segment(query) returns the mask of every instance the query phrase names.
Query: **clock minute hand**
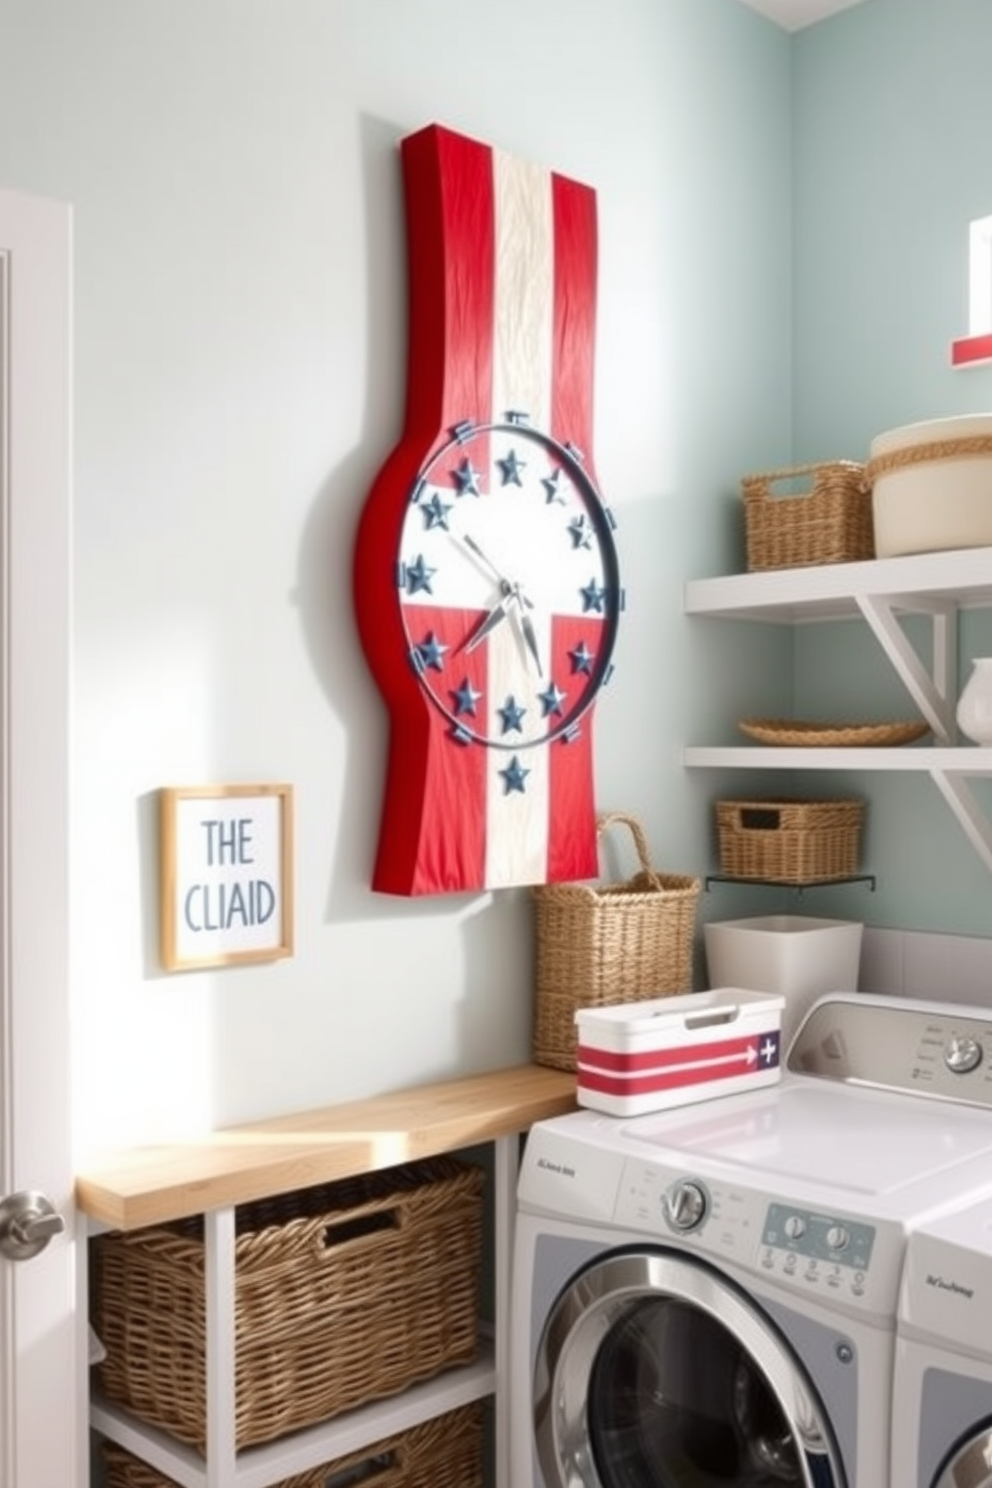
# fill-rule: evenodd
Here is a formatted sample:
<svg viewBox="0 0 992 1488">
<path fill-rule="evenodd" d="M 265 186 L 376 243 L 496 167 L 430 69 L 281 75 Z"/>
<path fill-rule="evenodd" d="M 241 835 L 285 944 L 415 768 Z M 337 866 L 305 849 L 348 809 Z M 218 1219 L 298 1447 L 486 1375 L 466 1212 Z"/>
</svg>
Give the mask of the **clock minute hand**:
<svg viewBox="0 0 992 1488">
<path fill-rule="evenodd" d="M 461 539 L 464 544 L 485 566 L 500 585 L 505 598 L 510 588 L 510 580 L 497 568 L 475 540 L 470 534 L 464 534 Z"/>
<path fill-rule="evenodd" d="M 532 604 L 522 592 L 519 584 L 513 586 L 512 596 L 517 602 L 516 614 L 527 647 L 537 669 L 538 676 L 543 675 L 543 670 L 540 652 L 534 627 L 530 617 L 526 612 L 524 605 L 533 608 Z"/>
</svg>

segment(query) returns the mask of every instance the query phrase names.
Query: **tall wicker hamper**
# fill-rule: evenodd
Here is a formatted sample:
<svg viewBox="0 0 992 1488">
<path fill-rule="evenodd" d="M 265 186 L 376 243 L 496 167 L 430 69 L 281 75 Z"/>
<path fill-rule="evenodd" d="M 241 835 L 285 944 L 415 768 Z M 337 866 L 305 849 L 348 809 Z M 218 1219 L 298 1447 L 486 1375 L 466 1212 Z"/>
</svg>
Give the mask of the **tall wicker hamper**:
<svg viewBox="0 0 992 1488">
<path fill-rule="evenodd" d="M 235 1216 L 235 1379 L 236 1447 L 260 1443 L 393 1393 L 474 1357 L 477 1350 L 484 1172 L 481 1168 L 443 1157 L 371 1173 L 240 1207 Z M 206 1451 L 205 1252 L 200 1218 L 127 1233 L 114 1232 L 93 1237 L 91 1320 L 108 1354 L 97 1370 L 104 1394 L 180 1440 Z"/>
<path fill-rule="evenodd" d="M 326 1464 L 283 1480 L 275 1488 L 358 1488 L 483 1488 L 483 1406 L 478 1402 L 432 1419 Z M 107 1488 L 177 1488 L 175 1482 L 116 1443 L 104 1442 L 103 1451 Z"/>
<path fill-rule="evenodd" d="M 576 1013 L 580 1009 L 640 1001 L 692 991 L 693 944 L 700 879 L 694 876 L 665 874 L 652 867 L 644 831 L 637 819 L 624 813 L 609 813 L 598 818 L 599 835 L 617 825 L 624 825 L 633 837 L 641 870 L 625 881 L 598 885 L 574 884 L 541 885 L 533 890 L 536 939 L 536 976 L 532 1055 L 536 1064 L 568 1070 L 576 1070 Z"/>
<path fill-rule="evenodd" d="M 806 464 L 745 477 L 741 480 L 748 567 L 750 571 L 863 560 L 874 557 L 874 530 L 871 491 L 865 487 L 865 465 L 850 460 Z M 801 481 L 808 485 L 805 491 L 788 490 Z"/>
</svg>

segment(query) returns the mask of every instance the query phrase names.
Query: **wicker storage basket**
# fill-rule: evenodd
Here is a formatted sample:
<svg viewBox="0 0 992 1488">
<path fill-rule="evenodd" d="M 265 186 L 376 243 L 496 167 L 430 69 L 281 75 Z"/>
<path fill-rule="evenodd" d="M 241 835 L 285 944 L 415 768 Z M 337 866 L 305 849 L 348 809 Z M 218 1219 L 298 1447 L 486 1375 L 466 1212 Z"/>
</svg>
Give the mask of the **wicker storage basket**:
<svg viewBox="0 0 992 1488">
<path fill-rule="evenodd" d="M 483 1488 L 483 1407 L 477 1403 L 444 1414 L 327 1464 L 281 1481 L 275 1488 L 357 1488 L 450 1488 Z M 175 1482 L 113 1442 L 104 1442 L 103 1454 L 107 1488 L 176 1488 Z"/>
<path fill-rule="evenodd" d="M 805 884 L 849 877 L 858 872 L 860 836 L 864 809 L 863 801 L 852 799 L 820 801 L 779 799 L 762 801 L 721 801 L 716 808 L 721 873 L 733 878 Z"/>
<path fill-rule="evenodd" d="M 627 881 L 600 885 L 558 884 L 533 889 L 536 926 L 536 987 L 532 1057 L 537 1064 L 568 1070 L 576 1069 L 576 1010 L 644 1000 L 691 991 L 693 941 L 700 878 L 660 873 L 651 866 L 644 832 L 635 817 L 613 812 L 598 819 L 599 836 L 612 826 L 623 824 L 632 834 L 642 869 Z"/>
<path fill-rule="evenodd" d="M 872 497 L 864 482 L 865 466 L 850 460 L 807 464 L 767 473 L 746 476 L 742 480 L 748 569 L 752 571 L 863 560 L 874 557 Z M 812 476 L 812 483 L 805 492 L 775 494 L 774 487 L 787 483 L 793 489 L 797 480 Z"/>
<path fill-rule="evenodd" d="M 393 1393 L 474 1357 L 477 1347 L 484 1172 L 481 1168 L 438 1157 L 243 1206 L 237 1210 L 235 1249 L 236 1446 L 260 1443 Z M 206 1449 L 205 1251 L 200 1218 L 160 1227 L 94 1237 L 91 1321 L 108 1354 L 97 1372 L 105 1395 L 202 1452 Z"/>
</svg>

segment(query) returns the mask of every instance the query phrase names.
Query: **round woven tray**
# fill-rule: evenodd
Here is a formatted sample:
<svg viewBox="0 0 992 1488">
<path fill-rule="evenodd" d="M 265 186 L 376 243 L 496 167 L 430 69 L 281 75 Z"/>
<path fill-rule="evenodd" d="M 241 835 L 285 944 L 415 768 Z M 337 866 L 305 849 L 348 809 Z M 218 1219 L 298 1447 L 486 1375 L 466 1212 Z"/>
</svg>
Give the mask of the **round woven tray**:
<svg viewBox="0 0 992 1488">
<path fill-rule="evenodd" d="M 765 744 L 777 746 L 845 747 L 866 746 L 894 746 L 904 744 L 920 738 L 930 731 L 926 722 L 911 721 L 864 724 L 839 724 L 833 725 L 795 720 L 769 719 L 746 719 L 739 722 L 739 728 L 748 737 Z"/>
</svg>

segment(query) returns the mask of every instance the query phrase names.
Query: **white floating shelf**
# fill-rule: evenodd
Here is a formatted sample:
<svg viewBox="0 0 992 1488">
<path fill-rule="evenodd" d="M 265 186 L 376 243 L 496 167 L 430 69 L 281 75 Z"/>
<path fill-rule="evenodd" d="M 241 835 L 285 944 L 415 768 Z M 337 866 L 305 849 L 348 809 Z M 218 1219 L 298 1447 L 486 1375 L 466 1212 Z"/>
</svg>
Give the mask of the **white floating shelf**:
<svg viewBox="0 0 992 1488">
<path fill-rule="evenodd" d="M 907 613 L 930 613 L 945 606 L 972 608 L 992 607 L 992 548 L 980 548 L 842 564 L 830 564 L 689 580 L 684 589 L 684 613 L 784 624 L 862 617 L 861 599 L 883 599 L 887 607 Z"/>
<path fill-rule="evenodd" d="M 744 745 L 727 747 L 691 746 L 684 748 L 683 763 L 694 768 L 801 770 L 893 771 L 971 776 L 992 776 L 992 748 L 970 747 L 859 747 L 816 748 L 810 747 L 765 747 Z"/>
</svg>

